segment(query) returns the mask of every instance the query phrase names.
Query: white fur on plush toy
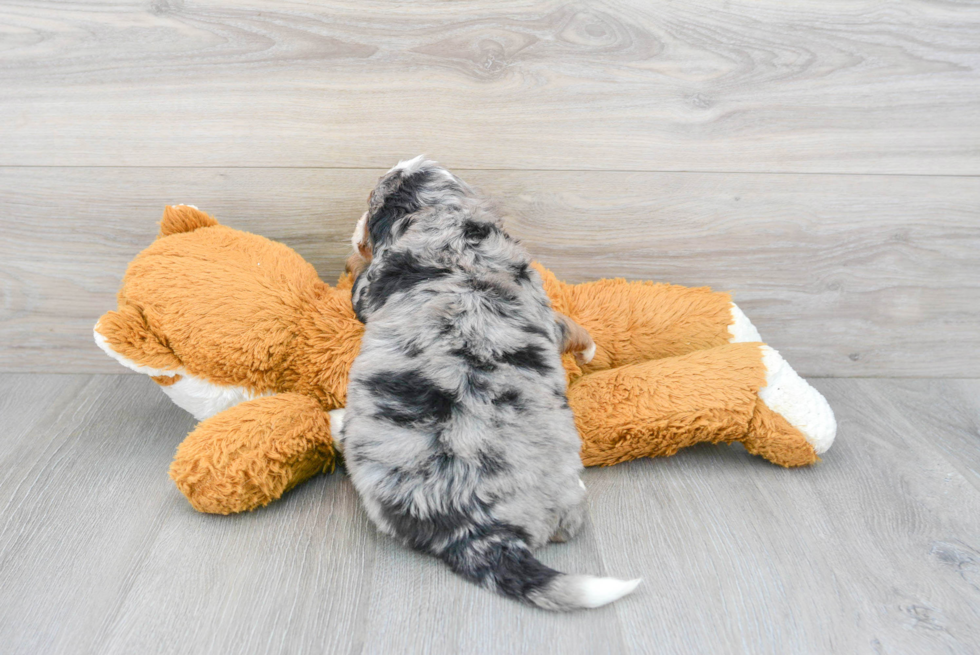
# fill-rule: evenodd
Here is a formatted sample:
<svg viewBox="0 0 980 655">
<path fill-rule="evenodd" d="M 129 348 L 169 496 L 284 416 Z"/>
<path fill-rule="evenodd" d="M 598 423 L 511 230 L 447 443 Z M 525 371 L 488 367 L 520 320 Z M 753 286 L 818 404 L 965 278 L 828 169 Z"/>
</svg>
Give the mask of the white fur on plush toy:
<svg viewBox="0 0 980 655">
<path fill-rule="evenodd" d="M 275 395 L 271 392 L 255 394 L 242 387 L 234 386 L 219 386 L 200 378 L 183 373 L 181 379 L 171 385 L 161 387 L 164 393 L 168 395 L 174 403 L 194 416 L 198 421 L 202 421 L 218 413 L 245 401 L 264 396 Z"/>
<path fill-rule="evenodd" d="M 731 343 L 751 342 L 762 342 L 762 339 L 758 331 L 741 309 L 734 303 L 730 303 L 730 307 L 732 318 L 732 322 L 728 328 L 729 332 L 732 336 L 730 340 Z"/>
<path fill-rule="evenodd" d="M 94 338 L 96 345 L 112 358 L 124 366 L 136 372 L 156 377 L 161 376 L 173 377 L 179 373 L 177 371 L 158 369 L 146 366 L 140 365 L 114 351 L 108 343 L 105 337 L 97 331 L 100 325 L 96 324 L 93 329 Z"/>
<path fill-rule="evenodd" d="M 759 396 L 768 407 L 781 415 L 794 427 L 801 431 L 818 455 L 827 451 L 831 446 L 835 438 L 837 426 L 834 414 L 825 398 L 793 370 L 777 351 L 768 346 L 763 346 L 763 361 L 767 370 L 766 377 L 767 385 L 759 391 Z"/>
<path fill-rule="evenodd" d="M 826 399 L 815 389 L 795 372 L 777 351 L 768 346 L 762 346 L 763 362 L 766 367 L 766 386 L 759 390 L 759 398 L 772 410 L 780 414 L 794 427 L 802 433 L 818 455 L 827 451 L 835 439 L 837 427 L 835 416 Z M 731 306 L 732 322 L 729 327 L 732 342 L 762 342 L 759 332 L 740 308 L 732 302 Z"/>
<path fill-rule="evenodd" d="M 200 422 L 239 403 L 272 393 L 255 394 L 242 387 L 234 386 L 220 386 L 198 377 L 188 374 L 184 369 L 170 370 L 162 370 L 140 365 L 113 350 L 103 335 L 98 333 L 98 323 L 94 329 L 94 338 L 96 343 L 104 352 L 124 366 L 136 372 L 154 376 L 163 376 L 172 377 L 180 375 L 181 379 L 169 385 L 160 387 L 165 394 L 178 406 L 191 414 Z"/>
</svg>

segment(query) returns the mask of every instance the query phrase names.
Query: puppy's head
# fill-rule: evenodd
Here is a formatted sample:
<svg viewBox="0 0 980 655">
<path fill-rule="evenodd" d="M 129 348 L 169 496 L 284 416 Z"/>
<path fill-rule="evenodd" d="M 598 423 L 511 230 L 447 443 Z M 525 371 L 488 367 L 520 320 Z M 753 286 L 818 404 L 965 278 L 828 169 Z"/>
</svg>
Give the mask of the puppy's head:
<svg viewBox="0 0 980 655">
<path fill-rule="evenodd" d="M 468 194 L 468 189 L 462 182 L 438 164 L 421 156 L 400 162 L 380 179 L 368 198 L 368 209 L 359 219 L 352 237 L 352 244 L 355 252 L 364 263 L 369 262 L 377 251 L 390 245 L 406 232 L 416 213 L 435 206 L 457 203 Z"/>
</svg>

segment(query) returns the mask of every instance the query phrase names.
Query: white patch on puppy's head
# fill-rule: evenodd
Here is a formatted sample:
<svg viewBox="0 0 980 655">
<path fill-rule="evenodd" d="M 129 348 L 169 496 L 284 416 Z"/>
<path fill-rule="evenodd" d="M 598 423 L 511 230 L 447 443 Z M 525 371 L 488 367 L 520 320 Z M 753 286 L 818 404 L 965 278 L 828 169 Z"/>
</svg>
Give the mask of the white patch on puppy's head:
<svg viewBox="0 0 980 655">
<path fill-rule="evenodd" d="M 388 171 L 389 174 L 397 171 L 401 172 L 404 177 L 407 177 L 417 172 L 421 169 L 426 160 L 424 154 L 419 155 L 410 159 L 400 161 Z"/>
</svg>

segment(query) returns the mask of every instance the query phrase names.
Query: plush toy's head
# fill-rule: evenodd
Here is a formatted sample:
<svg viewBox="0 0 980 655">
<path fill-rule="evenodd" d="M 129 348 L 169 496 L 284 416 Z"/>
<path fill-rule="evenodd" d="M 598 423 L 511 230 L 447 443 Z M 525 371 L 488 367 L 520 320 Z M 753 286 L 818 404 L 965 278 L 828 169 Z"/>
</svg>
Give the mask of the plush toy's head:
<svg viewBox="0 0 980 655">
<path fill-rule="evenodd" d="M 331 288 L 320 280 L 314 268 L 289 247 L 263 237 L 227 228 L 194 207 L 178 206 L 165 209 L 158 239 L 131 262 L 118 295 L 118 310 L 106 313 L 95 326 L 95 340 L 105 352 L 133 370 L 150 374 L 176 402 L 201 420 L 246 399 L 288 391 L 314 396 L 326 409 L 341 406 L 346 393 L 346 377 L 363 328 L 351 312 L 349 291 Z"/>
</svg>

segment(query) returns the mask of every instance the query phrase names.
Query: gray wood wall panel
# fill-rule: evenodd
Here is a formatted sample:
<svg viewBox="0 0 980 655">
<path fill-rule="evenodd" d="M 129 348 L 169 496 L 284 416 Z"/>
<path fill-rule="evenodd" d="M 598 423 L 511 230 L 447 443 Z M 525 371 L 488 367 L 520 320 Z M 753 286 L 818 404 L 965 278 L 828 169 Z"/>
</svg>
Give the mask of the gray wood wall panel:
<svg viewBox="0 0 980 655">
<path fill-rule="evenodd" d="M 503 168 L 980 174 L 980 53 L 980 7 L 974 2 L 814 2 L 803 0 L 649 2 L 645 0 L 613 0 L 599 4 L 517 0 L 448 3 L 208 1 L 138 0 L 65 3 L 7 0 L 0 4 L 0 89 L 0 165 L 323 166 L 387 167 L 393 159 L 425 151 L 456 167 Z"/>
<path fill-rule="evenodd" d="M 773 346 L 781 350 L 802 373 L 814 376 L 970 376 L 980 374 L 980 177 L 502 171 L 458 171 L 496 197 L 513 232 L 524 239 L 532 254 L 570 282 L 609 276 L 656 280 L 730 291 Z M 228 225 L 284 241 L 310 260 L 328 282 L 336 279 L 349 248 L 349 234 L 379 170 L 95 168 L 0 168 L 0 371 L 119 372 L 124 370 L 93 346 L 90 329 L 100 314 L 115 307 L 114 297 L 127 263 L 154 238 L 164 204 L 194 203 Z"/>
<path fill-rule="evenodd" d="M 165 475 L 176 445 L 194 422 L 144 377 L 46 374 L 0 374 L 0 643 L 5 654 L 170 653 L 730 653 L 975 653 L 980 639 L 980 486 L 976 482 L 980 436 L 980 382 L 939 380 L 817 380 L 841 422 L 838 440 L 818 465 L 794 471 L 775 467 L 735 446 L 699 446 L 672 457 L 586 471 L 591 520 L 577 539 L 539 551 L 542 561 L 563 571 L 645 578 L 635 595 L 601 609 L 561 616 L 522 606 L 462 581 L 434 559 L 416 555 L 374 531 L 343 472 L 317 477 L 267 508 L 240 516 L 218 517 L 195 513 Z"/>
</svg>

